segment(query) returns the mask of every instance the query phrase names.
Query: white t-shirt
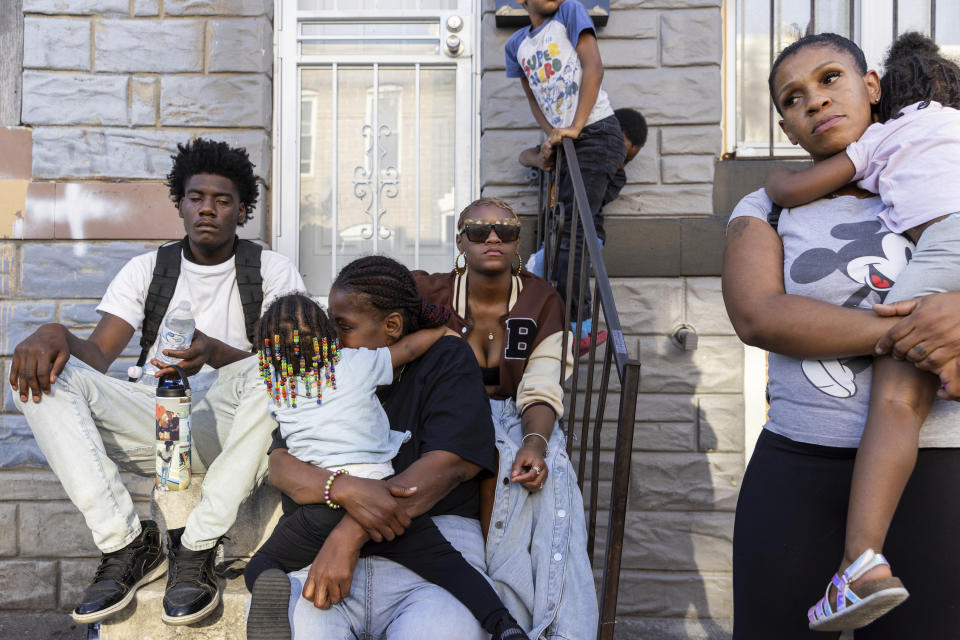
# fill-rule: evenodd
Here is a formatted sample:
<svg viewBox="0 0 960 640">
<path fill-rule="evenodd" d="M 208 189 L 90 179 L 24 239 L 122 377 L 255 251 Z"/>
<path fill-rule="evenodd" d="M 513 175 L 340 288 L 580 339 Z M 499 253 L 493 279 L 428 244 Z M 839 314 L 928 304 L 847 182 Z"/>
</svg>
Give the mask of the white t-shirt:
<svg viewBox="0 0 960 640">
<path fill-rule="evenodd" d="M 901 115 L 886 122 L 872 124 L 857 141 L 848 146 L 846 152 L 856 170 L 854 178 L 863 189 L 879 194 L 886 208 L 877 214 L 890 230 L 900 233 L 939 217 L 960 211 L 960 111 L 933 101 L 925 108 L 918 108 L 923 103 L 916 103 L 901 110 Z"/>
<path fill-rule="evenodd" d="M 202 265 L 191 262 L 181 256 L 181 270 L 175 291 L 168 308 L 168 312 L 176 308 L 181 300 L 189 300 L 196 323 L 196 328 L 206 335 L 242 350 L 249 350 L 252 346 L 247 337 L 237 281 L 234 256 L 218 265 Z M 121 318 L 136 330 L 140 330 L 144 317 L 144 307 L 157 257 L 157 250 L 131 259 L 112 280 L 97 309 L 98 314 L 109 313 Z M 261 274 L 263 282 L 263 302 L 261 313 L 275 297 L 289 292 L 306 290 L 305 284 L 295 266 L 287 257 L 272 251 L 263 250 L 261 256 Z M 155 341 L 149 353 L 152 358 L 157 346 Z M 213 371 L 206 364 L 202 371 Z"/>
<path fill-rule="evenodd" d="M 322 468 L 330 469 L 349 464 L 372 464 L 388 462 L 393 459 L 403 442 L 410 437 L 410 433 L 391 430 L 388 418 L 376 395 L 376 387 L 393 383 L 393 368 L 389 348 L 384 347 L 374 350 L 341 348 L 341 360 L 335 366 L 336 388 L 324 384 L 322 391 L 322 402 L 318 405 L 315 394 L 308 398 L 302 378 L 297 378 L 297 407 L 291 407 L 282 402 L 278 408 L 271 397 L 271 413 L 277 421 L 289 452 L 298 459 Z"/>
<path fill-rule="evenodd" d="M 579 101 L 582 76 L 582 67 L 575 47 L 582 32 L 589 29 L 596 36 L 592 20 L 584 7 L 576 0 L 566 0 L 560 4 L 556 12 L 535 30 L 527 26 L 513 34 L 505 46 L 506 62 L 506 76 L 511 77 L 525 77 L 544 115 L 553 127 L 567 127 L 572 125 Z M 584 127 L 614 114 L 606 93 L 601 87 Z"/>
</svg>

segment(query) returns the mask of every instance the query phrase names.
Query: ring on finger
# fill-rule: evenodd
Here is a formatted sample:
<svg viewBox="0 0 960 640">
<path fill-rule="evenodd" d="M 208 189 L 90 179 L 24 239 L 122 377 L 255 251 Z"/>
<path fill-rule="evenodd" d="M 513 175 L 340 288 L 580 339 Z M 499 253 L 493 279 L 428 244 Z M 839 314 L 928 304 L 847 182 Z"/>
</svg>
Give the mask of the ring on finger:
<svg viewBox="0 0 960 640">
<path fill-rule="evenodd" d="M 544 483 L 542 482 L 539 483 L 538 489 L 542 490 L 544 485 Z"/>
<path fill-rule="evenodd" d="M 532 468 L 536 473 L 538 476 L 542 471 L 543 469 L 538 465 L 534 465 Z"/>
</svg>

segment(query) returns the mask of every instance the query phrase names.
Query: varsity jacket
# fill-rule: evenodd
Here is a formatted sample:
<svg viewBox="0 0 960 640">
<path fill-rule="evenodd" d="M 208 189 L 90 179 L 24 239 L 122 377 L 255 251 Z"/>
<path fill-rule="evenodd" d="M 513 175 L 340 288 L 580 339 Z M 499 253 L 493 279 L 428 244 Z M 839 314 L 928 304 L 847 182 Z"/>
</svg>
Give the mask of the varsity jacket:
<svg viewBox="0 0 960 640">
<path fill-rule="evenodd" d="M 558 417 L 563 415 L 563 389 L 560 381 L 564 307 L 560 296 L 552 286 L 535 275 L 522 271 L 519 276 L 512 276 L 507 312 L 498 321 L 505 331 L 506 338 L 500 361 L 500 385 L 490 396 L 496 400 L 514 399 L 521 414 L 529 407 L 538 404 L 546 404 L 552 407 Z M 448 326 L 466 338 L 473 330 L 473 325 L 467 321 L 467 288 L 469 273 L 459 277 L 455 272 L 432 274 L 417 270 L 414 275 L 421 296 L 430 303 L 447 305 L 453 311 Z M 573 370 L 572 339 L 568 337 L 565 375 L 570 376 Z"/>
</svg>

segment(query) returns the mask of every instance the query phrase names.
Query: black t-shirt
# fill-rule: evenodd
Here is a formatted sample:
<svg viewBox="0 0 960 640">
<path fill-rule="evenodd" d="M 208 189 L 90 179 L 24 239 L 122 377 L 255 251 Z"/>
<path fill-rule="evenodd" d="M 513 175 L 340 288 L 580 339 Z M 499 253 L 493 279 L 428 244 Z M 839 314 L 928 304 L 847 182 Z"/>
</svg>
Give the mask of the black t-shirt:
<svg viewBox="0 0 960 640">
<path fill-rule="evenodd" d="M 446 336 L 439 340 L 419 359 L 406 365 L 395 383 L 377 392 L 393 430 L 411 432 L 411 438 L 401 446 L 393 461 L 395 472 L 399 474 L 428 451 L 447 451 L 479 466 L 484 470 L 474 478 L 457 486 L 429 511 L 429 515 L 457 515 L 479 519 L 479 483 L 482 478 L 496 472 L 496 451 L 490 407 L 476 358 L 464 339 Z M 286 447 L 276 428 L 270 450 Z"/>
</svg>

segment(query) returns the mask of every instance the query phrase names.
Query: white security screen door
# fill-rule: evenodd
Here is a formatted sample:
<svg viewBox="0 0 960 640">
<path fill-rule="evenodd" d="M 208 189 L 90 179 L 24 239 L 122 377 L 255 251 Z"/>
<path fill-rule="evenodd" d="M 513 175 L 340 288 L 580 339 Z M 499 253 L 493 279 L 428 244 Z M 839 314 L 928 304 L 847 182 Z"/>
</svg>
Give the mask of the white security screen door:
<svg viewBox="0 0 960 640">
<path fill-rule="evenodd" d="M 339 269 L 359 255 L 386 254 L 411 267 L 432 271 L 449 270 L 453 264 L 455 216 L 472 199 L 475 191 L 474 146 L 476 120 L 474 62 L 476 24 L 472 0 L 284 0 L 279 22 L 279 133 L 279 215 L 274 217 L 275 248 L 296 260 L 311 293 L 325 296 Z"/>
</svg>

